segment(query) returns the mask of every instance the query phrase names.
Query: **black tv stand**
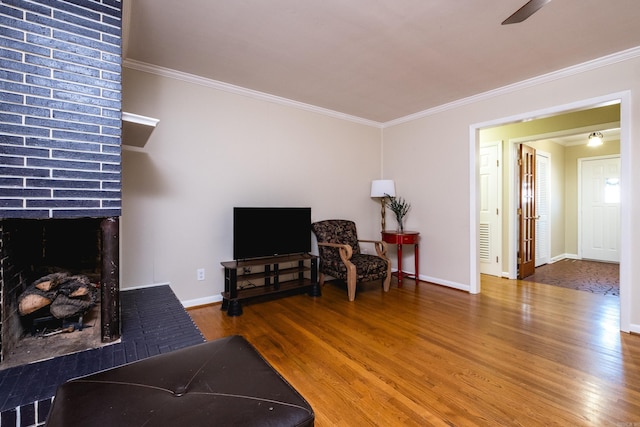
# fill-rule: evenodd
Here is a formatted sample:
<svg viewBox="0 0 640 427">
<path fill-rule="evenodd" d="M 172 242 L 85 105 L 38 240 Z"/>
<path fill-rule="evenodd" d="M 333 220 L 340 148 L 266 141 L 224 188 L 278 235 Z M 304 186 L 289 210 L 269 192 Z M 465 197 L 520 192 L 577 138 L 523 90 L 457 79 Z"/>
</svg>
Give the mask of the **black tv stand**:
<svg viewBox="0 0 640 427">
<path fill-rule="evenodd" d="M 318 280 L 318 256 L 306 253 L 284 255 L 262 258 L 256 258 L 222 262 L 225 278 L 225 289 L 222 293 L 223 300 L 221 309 L 227 311 L 228 316 L 238 316 L 242 314 L 242 301 L 264 299 L 306 292 L 311 296 L 321 296 Z M 281 264 L 292 264 L 293 266 L 280 267 Z M 260 268 L 259 272 L 254 272 L 253 268 Z"/>
</svg>

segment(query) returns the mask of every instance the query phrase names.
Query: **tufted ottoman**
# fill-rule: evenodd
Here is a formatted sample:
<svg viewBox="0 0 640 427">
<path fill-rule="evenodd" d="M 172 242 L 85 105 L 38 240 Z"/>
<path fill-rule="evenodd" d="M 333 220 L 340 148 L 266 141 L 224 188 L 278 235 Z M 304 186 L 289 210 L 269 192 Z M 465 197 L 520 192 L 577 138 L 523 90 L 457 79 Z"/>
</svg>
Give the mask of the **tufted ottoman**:
<svg viewBox="0 0 640 427">
<path fill-rule="evenodd" d="M 94 426 L 276 426 L 314 426 L 314 411 L 301 395 L 266 362 L 253 346 L 240 336 L 230 336 L 146 359 L 70 381 L 58 387 L 46 425 L 51 427 Z"/>
</svg>

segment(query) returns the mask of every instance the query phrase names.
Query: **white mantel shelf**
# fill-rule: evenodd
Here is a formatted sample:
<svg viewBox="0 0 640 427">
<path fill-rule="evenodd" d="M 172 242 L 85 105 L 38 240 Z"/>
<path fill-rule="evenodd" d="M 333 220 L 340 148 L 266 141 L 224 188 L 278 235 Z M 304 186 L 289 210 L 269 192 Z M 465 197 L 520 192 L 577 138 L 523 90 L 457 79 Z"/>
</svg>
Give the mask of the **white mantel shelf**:
<svg viewBox="0 0 640 427">
<path fill-rule="evenodd" d="M 144 147 L 151 134 L 159 122 L 158 119 L 130 113 L 124 112 L 122 114 L 122 144 L 137 147 Z"/>
</svg>

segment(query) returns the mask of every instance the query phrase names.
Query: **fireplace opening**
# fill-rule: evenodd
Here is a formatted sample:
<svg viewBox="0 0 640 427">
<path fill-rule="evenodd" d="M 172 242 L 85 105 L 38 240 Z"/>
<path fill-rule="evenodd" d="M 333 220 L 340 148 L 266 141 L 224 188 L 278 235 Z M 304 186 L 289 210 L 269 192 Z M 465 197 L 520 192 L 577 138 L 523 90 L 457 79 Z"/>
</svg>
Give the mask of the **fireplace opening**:
<svg viewBox="0 0 640 427">
<path fill-rule="evenodd" d="M 105 279 L 104 263 L 105 259 L 115 268 L 106 275 L 117 273 L 117 254 L 105 253 L 105 227 L 106 218 L 38 219 L 4 219 L 0 221 L 0 237 L 1 325 L 0 342 L 1 350 L 0 369 L 32 362 L 97 347 L 105 343 L 103 331 L 102 283 Z"/>
</svg>

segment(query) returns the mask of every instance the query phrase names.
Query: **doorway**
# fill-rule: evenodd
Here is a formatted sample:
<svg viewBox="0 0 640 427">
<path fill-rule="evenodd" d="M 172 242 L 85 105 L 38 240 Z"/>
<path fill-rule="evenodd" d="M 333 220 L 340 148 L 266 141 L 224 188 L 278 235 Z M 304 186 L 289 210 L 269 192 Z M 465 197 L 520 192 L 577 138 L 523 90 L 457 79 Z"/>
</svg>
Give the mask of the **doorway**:
<svg viewBox="0 0 640 427">
<path fill-rule="evenodd" d="M 620 223 L 620 158 L 619 129 L 608 129 L 603 147 L 587 147 L 588 132 L 573 136 L 528 142 L 524 145 L 518 143 L 518 150 L 531 152 L 538 146 L 555 146 L 555 157 L 560 157 L 559 164 L 552 165 L 550 153 L 535 149 L 536 167 L 532 168 L 535 175 L 535 237 L 535 259 L 531 260 L 523 246 L 527 236 L 519 236 L 518 255 L 518 279 L 524 279 L 539 272 L 537 267 L 563 260 L 590 260 L 593 268 L 600 262 L 619 263 Z M 526 198 L 523 192 L 531 188 L 531 183 L 523 180 L 521 175 L 519 185 L 523 188 L 514 188 L 516 199 L 523 205 Z M 542 277 L 547 279 L 541 283 L 560 283 L 560 278 L 549 281 L 551 272 L 560 270 L 547 266 Z M 528 212 L 520 205 L 518 233 L 528 230 L 522 224 Z M 526 260 L 534 261 L 536 269 L 522 269 Z M 551 225 L 555 226 L 553 237 L 550 232 Z M 573 283 L 578 281 L 578 277 L 567 281 Z M 549 249 L 553 240 L 554 250 Z M 563 272 L 562 277 L 569 279 Z M 553 168 L 553 177 L 549 172 Z M 551 214 L 550 205 L 554 206 Z"/>
<path fill-rule="evenodd" d="M 584 208 L 580 206 L 582 189 L 594 187 L 596 182 L 601 184 L 598 188 L 598 201 L 589 203 L 597 203 L 594 219 L 599 221 L 599 229 L 595 231 L 596 246 L 607 245 L 608 252 L 619 246 L 620 234 L 619 206 L 603 200 L 607 191 L 607 197 L 620 197 L 620 163 L 612 159 L 620 159 L 620 137 L 619 122 L 608 122 L 598 126 L 607 128 L 605 142 L 601 147 L 588 147 L 586 143 L 589 132 L 582 129 L 577 135 L 570 130 L 565 134 L 538 140 L 537 136 L 532 140 L 526 141 L 526 145 L 536 149 L 536 234 L 535 267 L 565 259 L 588 259 L 612 262 L 620 262 L 620 257 L 587 256 L 583 253 L 585 243 L 590 245 L 593 240 L 584 238 L 585 228 L 582 224 L 592 216 L 583 216 Z M 589 160 L 608 159 L 606 172 L 600 168 L 599 175 L 606 174 L 609 185 L 604 187 L 601 175 L 587 186 L 581 182 L 580 164 L 600 163 Z M 514 185 L 511 198 L 517 202 L 522 198 Z M 520 141 L 514 139 L 512 149 L 517 153 Z M 514 259 L 512 263 L 513 273 L 518 271 L 518 262 Z M 514 240 L 513 244 L 517 251 L 517 233 L 509 237 Z M 546 184 L 543 175 L 545 168 L 549 169 Z M 545 233 L 549 238 L 548 242 L 543 242 Z M 545 220 L 545 209 L 550 213 Z M 547 232 L 553 227 L 553 235 Z M 544 245 L 549 255 L 544 254 Z M 543 156 L 547 156 L 549 161 L 543 160 Z M 514 273 L 509 278 L 517 278 Z M 585 227 L 591 227 L 591 221 Z M 519 184 L 517 175 L 515 182 Z"/>
<path fill-rule="evenodd" d="M 614 104 L 618 104 L 620 109 L 620 144 L 621 178 L 623 182 L 630 177 L 630 159 L 629 155 L 630 145 L 629 137 L 630 105 L 630 95 L 627 91 L 614 94 L 532 112 L 471 126 L 471 147 L 475 154 L 471 163 L 471 182 L 472 188 L 479 188 L 478 181 L 478 167 L 480 132 L 491 127 L 507 126 L 534 120 L 541 117 L 551 117 L 572 112 Z M 630 219 L 630 209 L 628 205 L 622 204 L 620 208 L 620 231 L 621 235 L 620 248 L 620 329 L 626 332 L 630 331 L 629 279 L 630 275 L 630 268 L 628 260 L 631 243 L 629 239 Z M 475 293 L 480 293 L 480 263 L 478 259 L 479 235 L 479 201 L 480 196 L 479 191 L 475 194 L 475 203 L 471 218 L 472 260 L 475 259 L 471 279 L 470 292 Z M 512 161 L 515 157 L 515 144 L 530 140 L 522 136 L 520 140 L 514 139 L 505 144 L 506 148 L 504 158 L 508 171 L 505 181 L 512 185 L 516 183 L 514 166 Z M 508 256 L 516 253 L 514 240 L 504 238 L 505 246 L 503 252 L 510 279 L 516 270 L 516 256 Z M 513 215 L 508 215 L 504 228 L 506 235 L 515 235 L 517 231 L 517 223 Z M 516 212 L 515 199 L 508 195 L 503 205 L 505 211 Z M 621 186 L 621 199 L 623 200 L 630 196 L 630 188 Z"/>
<path fill-rule="evenodd" d="M 508 251 L 505 255 L 508 262 L 508 278 L 517 279 L 518 265 L 517 259 L 518 249 L 519 217 L 508 212 L 517 212 L 521 198 L 518 189 L 520 184 L 518 160 L 520 145 L 525 144 L 541 152 L 547 151 L 554 160 L 550 165 L 550 196 L 549 203 L 552 207 L 549 225 L 554 230 L 550 244 L 551 248 L 550 263 L 566 258 L 581 259 L 579 220 L 579 200 L 578 169 L 579 159 L 608 155 L 621 155 L 620 109 L 609 110 L 593 107 L 581 111 L 587 114 L 603 114 L 602 118 L 594 119 L 601 124 L 588 125 L 581 128 L 573 128 L 569 126 L 564 130 L 512 138 L 508 142 L 509 160 L 509 187 L 505 192 L 509 201 L 506 214 L 508 223 Z M 588 135 L 595 129 L 605 129 L 607 143 L 599 147 L 587 147 Z M 581 114 L 579 112 L 559 113 L 551 119 L 569 117 L 573 114 Z M 619 221 L 615 225 L 619 227 Z"/>
</svg>

